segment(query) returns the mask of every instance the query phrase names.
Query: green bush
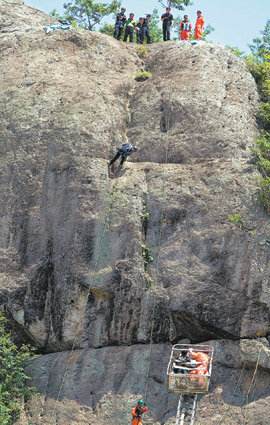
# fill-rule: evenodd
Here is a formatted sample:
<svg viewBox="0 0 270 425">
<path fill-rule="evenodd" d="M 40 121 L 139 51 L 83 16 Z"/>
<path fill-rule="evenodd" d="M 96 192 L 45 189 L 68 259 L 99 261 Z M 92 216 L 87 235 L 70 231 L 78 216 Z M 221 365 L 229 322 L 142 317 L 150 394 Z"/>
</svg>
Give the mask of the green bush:
<svg viewBox="0 0 270 425">
<path fill-rule="evenodd" d="M 139 45 L 136 50 L 137 53 L 140 58 L 144 59 L 148 57 L 147 48 L 145 45 Z"/>
<path fill-rule="evenodd" d="M 151 72 L 144 71 L 136 73 L 134 78 L 136 79 L 134 80 L 140 81 L 144 81 L 152 77 L 152 73 Z"/>
<path fill-rule="evenodd" d="M 145 273 L 146 282 L 145 291 L 147 291 L 153 284 L 153 280 L 148 273 Z"/>
<path fill-rule="evenodd" d="M 26 366 L 37 356 L 33 353 L 33 349 L 28 345 L 24 345 L 19 348 L 12 342 L 10 334 L 6 332 L 5 328 L 6 320 L 2 313 L 0 313 L 0 421 L 1 425 L 11 425 L 22 410 L 23 401 L 28 401 L 35 392 L 35 388 L 27 386 L 26 382 L 29 378 L 24 371 Z"/>
<path fill-rule="evenodd" d="M 143 201 L 143 205 L 141 219 L 144 230 L 146 232 L 150 214 L 147 211 L 145 201 Z"/>
<path fill-rule="evenodd" d="M 243 227 L 243 220 L 239 214 L 234 214 L 236 215 L 229 214 L 228 217 L 230 221 L 238 227 L 242 229 Z"/>
<path fill-rule="evenodd" d="M 259 203 L 263 206 L 267 213 L 270 213 L 270 177 L 261 177 L 260 179 L 258 195 L 258 199 Z"/>
<path fill-rule="evenodd" d="M 149 246 L 148 247 L 147 243 L 146 243 L 141 245 L 142 250 L 142 254 L 144 265 L 145 272 L 147 272 L 148 263 L 149 265 L 153 260 L 153 258 L 151 254 L 151 250 Z"/>
</svg>

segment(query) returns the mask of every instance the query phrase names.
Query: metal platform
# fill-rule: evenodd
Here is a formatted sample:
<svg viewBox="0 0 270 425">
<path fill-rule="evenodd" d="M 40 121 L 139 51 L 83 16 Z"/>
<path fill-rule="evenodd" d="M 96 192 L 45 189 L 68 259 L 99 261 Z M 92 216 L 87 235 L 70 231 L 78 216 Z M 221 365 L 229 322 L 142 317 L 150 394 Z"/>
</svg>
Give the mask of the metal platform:
<svg viewBox="0 0 270 425">
<path fill-rule="evenodd" d="M 169 391 L 183 393 L 185 394 L 190 393 L 198 394 L 199 393 L 205 393 L 208 391 L 209 383 L 212 371 L 212 365 L 214 348 L 212 346 L 204 345 L 177 344 L 172 347 L 171 355 L 167 371 L 169 382 Z M 190 349 L 191 347 L 194 352 L 201 352 L 206 354 L 210 357 L 206 362 L 197 362 L 193 360 L 180 362 L 180 358 L 184 357 L 183 354 Z M 205 365 L 205 371 L 201 374 L 197 374 L 189 373 L 193 370 L 197 370 L 198 365 Z"/>
</svg>

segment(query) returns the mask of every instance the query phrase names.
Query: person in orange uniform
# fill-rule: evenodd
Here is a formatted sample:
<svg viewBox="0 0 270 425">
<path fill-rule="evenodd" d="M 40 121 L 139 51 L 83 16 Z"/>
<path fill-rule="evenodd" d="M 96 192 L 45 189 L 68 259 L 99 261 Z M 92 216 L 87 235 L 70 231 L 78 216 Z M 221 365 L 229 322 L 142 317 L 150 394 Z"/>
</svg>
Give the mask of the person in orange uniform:
<svg viewBox="0 0 270 425">
<path fill-rule="evenodd" d="M 202 38 L 202 33 L 205 21 L 204 17 L 201 15 L 201 11 L 198 10 L 197 13 L 197 18 L 195 26 L 195 39 L 197 40 L 201 40 Z"/>
<path fill-rule="evenodd" d="M 189 349 L 190 354 L 198 363 L 196 369 L 191 371 L 189 375 L 205 375 L 207 372 L 208 368 L 208 364 L 210 359 L 209 355 L 203 352 L 193 351 L 193 349 Z M 203 383 L 204 382 L 204 378 L 199 378 L 199 383 Z M 191 382 L 196 380 L 196 378 L 194 377 L 190 377 Z"/>
<path fill-rule="evenodd" d="M 132 414 L 133 416 L 132 425 L 135 425 L 142 424 L 141 418 L 143 413 L 146 413 L 148 410 L 145 403 L 141 400 L 138 400 L 137 406 L 132 408 Z"/>
<path fill-rule="evenodd" d="M 179 31 L 181 32 L 181 40 L 189 40 L 189 34 L 191 34 L 191 31 L 192 27 L 189 21 L 188 20 L 188 15 L 184 15 L 184 19 L 181 23 L 179 27 Z"/>
</svg>

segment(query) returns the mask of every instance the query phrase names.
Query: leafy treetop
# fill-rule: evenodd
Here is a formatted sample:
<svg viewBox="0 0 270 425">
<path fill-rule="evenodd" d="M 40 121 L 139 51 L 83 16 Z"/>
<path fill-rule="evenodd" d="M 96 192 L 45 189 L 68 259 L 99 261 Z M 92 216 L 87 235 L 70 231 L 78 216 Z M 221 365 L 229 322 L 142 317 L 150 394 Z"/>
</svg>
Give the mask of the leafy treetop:
<svg viewBox="0 0 270 425">
<path fill-rule="evenodd" d="M 65 19 L 75 26 L 89 30 L 94 30 L 96 25 L 100 24 L 101 20 L 106 16 L 117 12 L 121 4 L 121 1 L 114 0 L 110 3 L 99 3 L 92 0 L 72 0 L 69 2 L 64 4 L 63 6 L 65 10 L 64 19 Z M 57 19 L 62 18 L 58 14 L 56 10 L 52 11 L 52 16 L 56 17 Z"/>
<path fill-rule="evenodd" d="M 159 4 L 160 2 L 162 6 L 166 8 L 168 7 L 173 8 L 180 10 L 184 10 L 184 6 L 188 6 L 193 4 L 192 3 L 191 0 L 158 0 Z"/>
</svg>

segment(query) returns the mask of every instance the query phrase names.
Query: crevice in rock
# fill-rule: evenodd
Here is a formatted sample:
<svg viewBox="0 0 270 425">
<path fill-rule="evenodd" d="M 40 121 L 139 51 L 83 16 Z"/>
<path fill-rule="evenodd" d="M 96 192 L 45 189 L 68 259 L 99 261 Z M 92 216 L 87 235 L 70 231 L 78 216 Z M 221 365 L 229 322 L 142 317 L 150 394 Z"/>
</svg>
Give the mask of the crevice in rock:
<svg viewBox="0 0 270 425">
<path fill-rule="evenodd" d="M 223 339 L 238 340 L 239 336 L 226 331 L 222 329 L 218 328 L 213 325 L 197 319 L 196 317 L 186 313 L 185 311 L 180 312 L 172 312 L 172 318 L 175 326 L 176 332 L 176 338 L 171 343 L 177 343 L 180 339 L 187 338 L 193 343 L 198 343 L 202 341 L 217 339 Z"/>
</svg>

